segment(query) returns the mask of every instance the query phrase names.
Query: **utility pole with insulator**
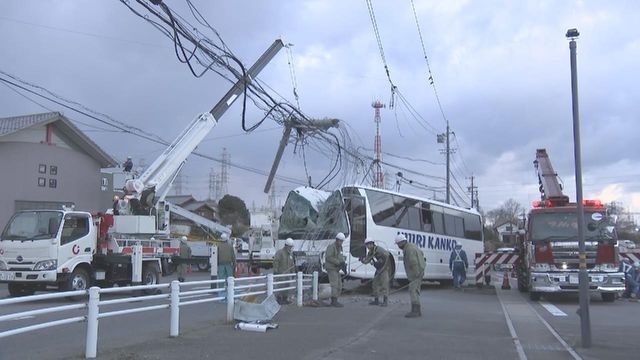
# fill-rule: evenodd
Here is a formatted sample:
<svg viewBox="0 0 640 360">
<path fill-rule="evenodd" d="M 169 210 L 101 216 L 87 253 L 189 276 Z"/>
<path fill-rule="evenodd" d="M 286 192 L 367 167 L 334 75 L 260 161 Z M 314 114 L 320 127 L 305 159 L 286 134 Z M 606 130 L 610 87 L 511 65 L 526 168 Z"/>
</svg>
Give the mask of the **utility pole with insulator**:
<svg viewBox="0 0 640 360">
<path fill-rule="evenodd" d="M 374 140 L 374 171 L 373 176 L 372 187 L 377 188 L 384 189 L 385 185 L 384 180 L 384 175 L 381 164 L 381 148 L 380 125 L 381 120 L 380 113 L 380 109 L 386 107 L 378 99 L 371 104 L 375 111 L 374 121 L 376 125 L 376 134 Z"/>
</svg>

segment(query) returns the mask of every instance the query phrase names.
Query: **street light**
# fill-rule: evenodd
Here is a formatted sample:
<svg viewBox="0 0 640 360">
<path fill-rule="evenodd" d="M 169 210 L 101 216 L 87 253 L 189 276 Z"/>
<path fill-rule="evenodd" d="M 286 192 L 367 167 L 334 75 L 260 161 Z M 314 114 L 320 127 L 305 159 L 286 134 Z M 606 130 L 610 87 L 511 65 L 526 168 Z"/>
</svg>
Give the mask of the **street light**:
<svg viewBox="0 0 640 360">
<path fill-rule="evenodd" d="M 580 129 L 579 124 L 578 89 L 577 79 L 576 42 L 580 32 L 574 28 L 567 31 L 566 36 L 570 41 L 571 88 L 572 92 L 573 127 L 574 133 L 574 147 L 575 167 L 577 212 L 579 255 L 579 302 L 580 306 L 578 310 L 581 321 L 581 342 L 583 347 L 587 348 L 591 347 L 591 334 L 589 308 L 589 281 L 586 266 L 586 249 L 584 237 L 584 214 L 581 161 Z"/>
</svg>

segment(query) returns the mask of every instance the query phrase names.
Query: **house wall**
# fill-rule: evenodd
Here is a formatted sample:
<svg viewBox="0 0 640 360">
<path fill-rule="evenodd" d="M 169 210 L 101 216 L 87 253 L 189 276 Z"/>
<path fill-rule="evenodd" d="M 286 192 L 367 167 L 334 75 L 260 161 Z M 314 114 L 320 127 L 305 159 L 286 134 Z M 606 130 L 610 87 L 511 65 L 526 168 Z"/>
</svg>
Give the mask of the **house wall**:
<svg viewBox="0 0 640 360">
<path fill-rule="evenodd" d="M 16 204 L 26 204 L 22 202 L 34 202 L 34 207 L 39 203 L 73 203 L 77 210 L 95 212 L 100 210 L 104 211 L 100 205 L 100 187 L 101 183 L 100 164 L 86 153 L 72 149 L 61 140 L 57 140 L 56 145 L 48 145 L 40 143 L 43 139 L 44 127 L 40 127 L 40 132 L 27 130 L 3 137 L 0 143 L 0 169 L 2 169 L 0 192 L 0 226 L 4 226 L 16 209 Z"/>
</svg>

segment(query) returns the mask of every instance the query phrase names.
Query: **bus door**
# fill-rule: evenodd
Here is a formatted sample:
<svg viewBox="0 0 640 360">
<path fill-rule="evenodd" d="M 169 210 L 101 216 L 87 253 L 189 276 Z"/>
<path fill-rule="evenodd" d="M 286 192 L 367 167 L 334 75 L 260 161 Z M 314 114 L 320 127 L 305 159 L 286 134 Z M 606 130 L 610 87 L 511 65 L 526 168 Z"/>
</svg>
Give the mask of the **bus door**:
<svg viewBox="0 0 640 360">
<path fill-rule="evenodd" d="M 349 248 L 351 257 L 357 259 L 366 256 L 366 250 L 364 243 L 366 236 L 366 215 L 365 198 L 359 195 L 352 194 L 345 198 L 345 202 L 350 228 L 350 239 Z"/>
</svg>

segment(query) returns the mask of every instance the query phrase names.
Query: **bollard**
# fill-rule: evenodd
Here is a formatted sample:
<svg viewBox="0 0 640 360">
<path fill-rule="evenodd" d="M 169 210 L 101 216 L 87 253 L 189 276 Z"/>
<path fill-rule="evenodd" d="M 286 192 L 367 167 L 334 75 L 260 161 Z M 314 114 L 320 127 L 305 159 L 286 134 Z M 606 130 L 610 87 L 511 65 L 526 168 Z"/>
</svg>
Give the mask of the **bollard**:
<svg viewBox="0 0 640 360">
<path fill-rule="evenodd" d="M 314 271 L 313 274 L 312 293 L 312 298 L 314 301 L 318 301 L 319 300 L 318 285 L 319 276 L 317 271 Z"/>
<path fill-rule="evenodd" d="M 267 275 L 267 296 L 271 296 L 272 295 L 274 291 L 274 286 L 273 284 L 274 280 L 273 275 L 274 274 L 270 273 L 268 274 Z"/>
<path fill-rule="evenodd" d="M 230 323 L 233 321 L 234 317 L 233 318 L 234 312 L 234 294 L 235 292 L 234 287 L 235 279 L 232 277 L 228 277 L 227 280 L 227 322 Z"/>
<path fill-rule="evenodd" d="M 301 272 L 297 272 L 297 284 L 296 288 L 297 292 L 297 306 L 302 308 L 303 304 L 303 273 Z"/>
<path fill-rule="evenodd" d="M 170 292 L 170 337 L 177 337 L 179 334 L 179 301 L 180 283 L 176 280 L 171 281 Z"/>
<path fill-rule="evenodd" d="M 87 319 L 87 329 L 85 353 L 85 358 L 90 359 L 96 358 L 97 354 L 98 326 L 99 305 L 100 299 L 100 287 L 91 287 L 89 290 L 89 295 Z"/>
</svg>

